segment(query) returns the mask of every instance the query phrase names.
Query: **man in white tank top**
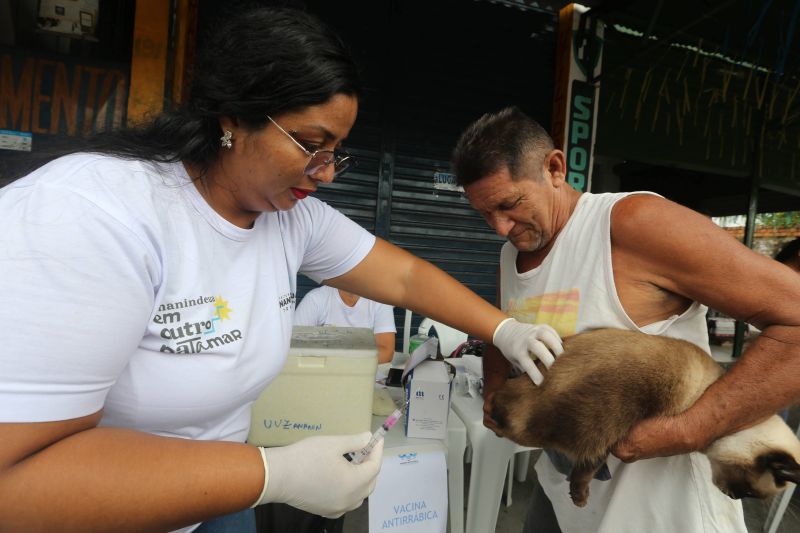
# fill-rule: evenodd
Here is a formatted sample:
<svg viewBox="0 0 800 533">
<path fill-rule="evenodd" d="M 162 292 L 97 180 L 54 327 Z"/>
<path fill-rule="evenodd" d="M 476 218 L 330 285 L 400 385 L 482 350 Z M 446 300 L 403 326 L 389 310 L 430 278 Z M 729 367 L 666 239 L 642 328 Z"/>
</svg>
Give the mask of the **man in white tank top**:
<svg viewBox="0 0 800 533">
<path fill-rule="evenodd" d="M 592 480 L 588 506 L 580 509 L 570 502 L 567 479 L 544 453 L 536 466 L 541 488 L 553 507 L 533 507 L 525 531 L 672 533 L 746 532 L 740 502 L 728 498 L 713 486 L 706 456 L 696 453 L 718 438 L 758 422 L 800 398 L 800 279 L 789 269 L 743 246 L 704 216 L 651 193 L 581 194 L 567 184 L 565 158 L 540 125 L 514 107 L 485 115 L 464 131 L 453 153 L 454 170 L 471 203 L 498 234 L 508 239 L 501 252 L 498 286 L 498 307 L 522 322 L 550 324 L 562 337 L 603 326 L 685 339 L 709 351 L 705 317 L 706 305 L 764 330 L 729 373 L 713 384 L 691 408 L 679 416 L 646 420 L 637 425 L 609 459 L 610 481 Z M 484 358 L 485 406 L 510 373 L 509 363 L 496 348 L 490 346 Z M 485 407 L 485 425 L 495 427 Z"/>
</svg>

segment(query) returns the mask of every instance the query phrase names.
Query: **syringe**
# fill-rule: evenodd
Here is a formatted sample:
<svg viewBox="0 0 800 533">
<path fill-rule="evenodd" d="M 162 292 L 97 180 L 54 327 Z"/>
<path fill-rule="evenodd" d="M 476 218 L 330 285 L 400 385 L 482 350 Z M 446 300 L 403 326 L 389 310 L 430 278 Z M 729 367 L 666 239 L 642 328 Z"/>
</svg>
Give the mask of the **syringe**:
<svg viewBox="0 0 800 533">
<path fill-rule="evenodd" d="M 348 457 L 352 463 L 357 464 L 361 463 L 370 453 L 376 444 L 382 440 L 386 434 L 397 422 L 401 418 L 403 409 L 407 408 L 408 402 L 407 402 L 400 408 L 395 410 L 372 435 L 367 445 L 363 448 L 355 452 L 348 454 Z"/>
</svg>

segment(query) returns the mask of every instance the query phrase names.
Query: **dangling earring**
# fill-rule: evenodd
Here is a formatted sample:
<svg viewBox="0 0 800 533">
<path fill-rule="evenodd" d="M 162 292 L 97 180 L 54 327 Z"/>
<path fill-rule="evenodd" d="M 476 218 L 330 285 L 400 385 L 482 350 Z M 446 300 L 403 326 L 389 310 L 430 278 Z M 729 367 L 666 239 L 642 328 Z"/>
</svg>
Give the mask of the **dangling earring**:
<svg viewBox="0 0 800 533">
<path fill-rule="evenodd" d="M 232 132 L 229 130 L 224 130 L 224 134 L 223 135 L 220 139 L 221 147 L 224 147 L 228 149 L 231 149 L 232 145 Z"/>
</svg>

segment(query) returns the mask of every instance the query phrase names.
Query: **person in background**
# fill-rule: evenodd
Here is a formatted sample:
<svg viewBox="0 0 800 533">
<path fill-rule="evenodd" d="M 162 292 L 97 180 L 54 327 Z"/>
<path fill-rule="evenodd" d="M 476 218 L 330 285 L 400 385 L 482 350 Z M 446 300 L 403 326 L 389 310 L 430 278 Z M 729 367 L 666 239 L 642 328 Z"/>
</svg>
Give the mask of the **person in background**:
<svg viewBox="0 0 800 533">
<path fill-rule="evenodd" d="M 312 437 L 288 446 L 265 449 L 246 444 L 252 403 L 285 364 L 291 336 L 298 271 L 316 281 L 428 316 L 495 344 L 520 368 L 532 368 L 531 353 L 551 362 L 561 342 L 549 329 L 512 320 L 438 268 L 374 236 L 312 195 L 347 169 L 352 159 L 340 149 L 356 120 L 360 85 L 357 67 L 342 41 L 315 17 L 291 8 L 246 9 L 220 24 L 198 53 L 190 100 L 180 109 L 167 111 L 142 126 L 105 134 L 80 152 L 59 157 L 0 190 L 0 295 L 0 321 L 4 326 L 0 363 L 0 530 L 18 532 L 149 531 L 252 532 L 255 528 L 253 506 L 276 501 L 333 518 L 359 506 L 374 486 L 382 457 L 381 443 L 361 465 L 350 464 L 343 455 L 367 444 L 370 434 Z"/>
<path fill-rule="evenodd" d="M 311 326 L 366 327 L 372 329 L 378 351 L 378 363 L 390 362 L 394 352 L 396 329 L 392 307 L 384 304 L 363 298 L 343 290 L 325 286 L 321 286 L 308 292 L 296 307 L 293 325 Z M 344 516 L 334 519 L 319 516 L 282 504 L 277 503 L 265 506 L 260 514 L 260 518 L 268 531 L 292 531 L 296 533 L 342 533 L 344 526 Z"/>
<path fill-rule="evenodd" d="M 800 238 L 796 238 L 784 244 L 774 257 L 775 260 L 787 266 L 796 272 L 800 274 Z M 778 412 L 779 414 L 784 420 L 788 422 L 791 408 L 787 407 Z"/>
<path fill-rule="evenodd" d="M 322 286 L 309 291 L 297 306 L 294 317 L 294 325 L 312 326 L 364 327 L 372 329 L 378 350 L 378 364 L 390 362 L 394 354 L 396 330 L 392 306 L 373 301 L 343 290 L 330 287 Z"/>
<path fill-rule="evenodd" d="M 800 273 L 800 238 L 796 238 L 784 244 L 774 258 L 776 260 L 790 267 L 796 272 Z"/>
<path fill-rule="evenodd" d="M 710 353 L 705 317 L 707 305 L 764 330 L 730 371 L 709 387 L 689 409 L 678 415 L 643 420 L 618 446 L 608 461 L 611 481 L 592 480 L 588 505 L 580 509 L 571 502 L 565 465 L 554 454 L 542 454 L 536 465 L 539 483 L 525 526 L 525 532 L 746 533 L 741 504 L 715 488 L 707 459 L 698 452 L 718 438 L 759 422 L 800 397 L 800 277 L 772 260 L 745 247 L 704 216 L 649 192 L 582 194 L 568 184 L 565 157 L 538 123 L 514 107 L 482 116 L 464 131 L 453 152 L 453 169 L 470 202 L 497 234 L 508 239 L 500 252 L 498 305 L 522 322 L 550 324 L 562 337 L 597 328 L 615 328 L 685 339 Z M 489 346 L 484 357 L 485 425 L 496 428 L 489 409 L 493 394 L 509 376 L 509 366 L 497 350 Z"/>
<path fill-rule="evenodd" d="M 321 286 L 308 292 L 296 307 L 294 317 L 294 326 L 317 326 L 364 327 L 372 329 L 378 350 L 378 363 L 391 361 L 394 351 L 396 330 L 392 306 L 359 297 L 344 290 L 326 286 Z M 259 512 L 260 521 L 267 531 L 291 531 L 295 533 L 342 533 L 344 526 L 345 516 L 333 519 L 312 514 L 281 503 L 264 505 Z"/>
</svg>

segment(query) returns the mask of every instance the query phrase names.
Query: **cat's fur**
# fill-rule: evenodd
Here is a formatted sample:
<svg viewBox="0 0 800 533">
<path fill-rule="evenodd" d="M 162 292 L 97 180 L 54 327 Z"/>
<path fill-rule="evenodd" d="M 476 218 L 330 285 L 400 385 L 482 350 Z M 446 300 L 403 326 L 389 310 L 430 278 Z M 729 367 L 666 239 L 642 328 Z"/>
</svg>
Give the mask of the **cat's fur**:
<svg viewBox="0 0 800 533">
<path fill-rule="evenodd" d="M 492 398 L 492 414 L 503 436 L 522 445 L 555 449 L 567 455 L 575 464 L 570 476 L 570 494 L 576 506 L 584 506 L 588 500 L 589 483 L 612 449 L 638 421 L 654 416 L 677 414 L 687 409 L 724 372 L 705 352 L 689 342 L 632 331 L 601 329 L 564 338 L 564 352 L 547 372 L 543 384 L 537 388 L 526 375 L 509 380 Z M 704 451 L 710 461 L 715 485 L 732 499 L 747 496 L 766 497 L 782 491 L 787 481 L 800 482 L 800 443 L 788 426 L 776 415 L 759 424 L 717 440 Z"/>
</svg>

